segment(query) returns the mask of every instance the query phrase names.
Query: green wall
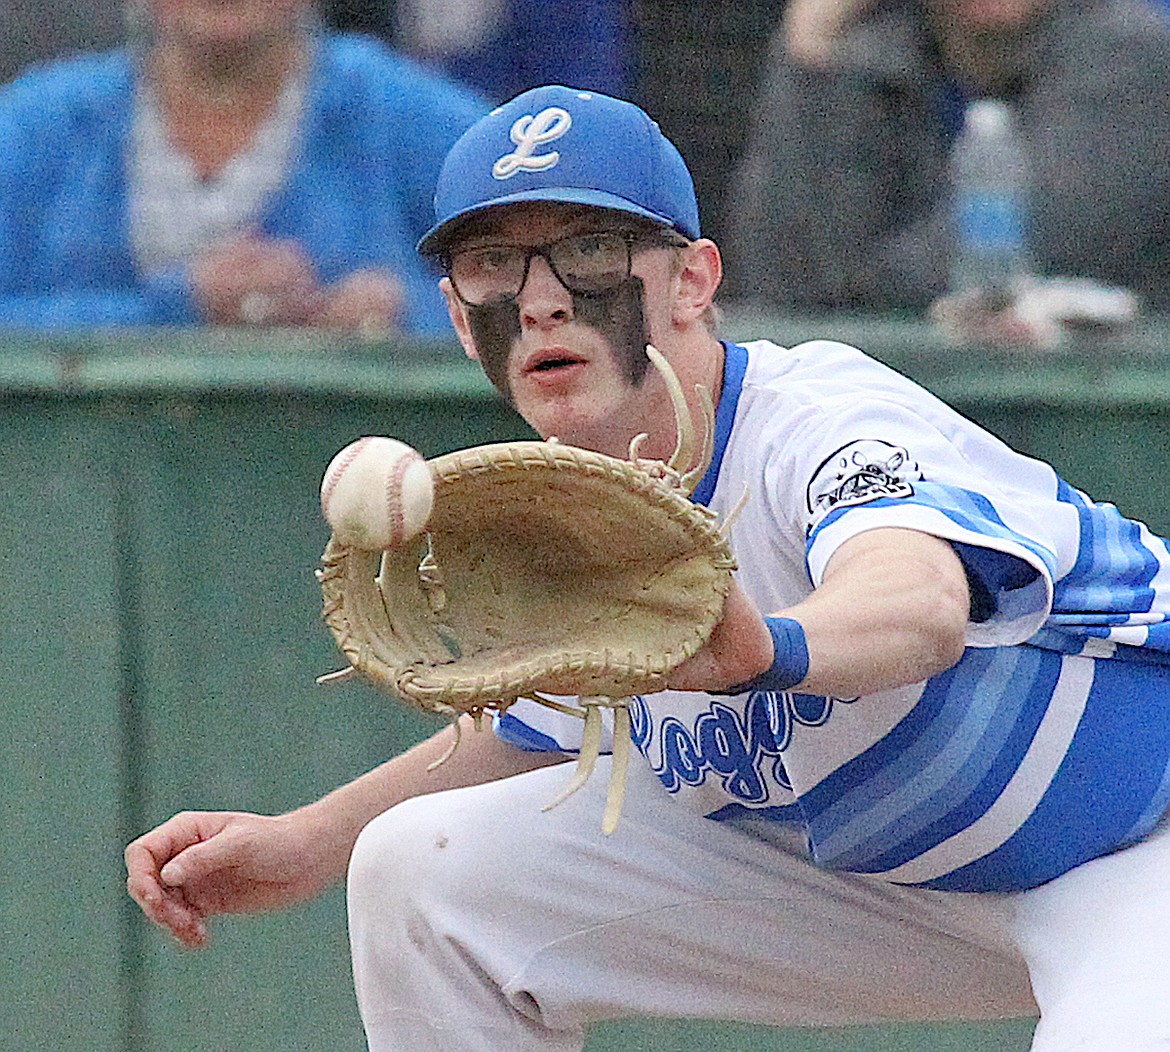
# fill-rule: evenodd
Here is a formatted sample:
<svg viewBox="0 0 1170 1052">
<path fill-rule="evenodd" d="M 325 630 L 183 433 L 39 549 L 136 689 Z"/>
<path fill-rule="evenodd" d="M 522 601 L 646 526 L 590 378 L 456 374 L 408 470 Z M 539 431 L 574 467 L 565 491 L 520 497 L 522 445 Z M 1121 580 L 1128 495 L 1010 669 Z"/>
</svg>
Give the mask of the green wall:
<svg viewBox="0 0 1170 1052">
<path fill-rule="evenodd" d="M 304 340 L 146 335 L 81 341 L 31 340 L 0 350 L 0 655 L 0 692 L 9 715 L 0 739 L 0 945 L 0 1052 L 360 1052 L 364 1047 L 351 993 L 341 892 L 285 914 L 220 921 L 205 953 L 181 952 L 145 923 L 124 894 L 121 850 L 128 839 L 182 808 L 286 809 L 316 796 L 397 751 L 433 727 L 359 684 L 319 688 L 314 676 L 339 666 L 339 657 L 322 622 L 313 570 L 327 535 L 317 504 L 318 481 L 333 452 L 361 433 L 397 434 L 428 454 L 526 433 L 450 345 L 339 347 Z M 1102 365 L 1073 355 L 1029 366 L 920 348 L 896 330 L 874 329 L 867 343 L 1021 447 L 1051 457 L 1071 480 L 1170 530 L 1170 481 L 1163 467 L 1170 416 L 1170 364 L 1148 353 Z M 589 1052 L 707 1050 L 814 1052 L 1023 1052 L 1031 1027 L 1026 1021 L 978 1027 L 907 1027 L 809 1033 L 669 1022 L 601 1026 L 590 1038 Z"/>
</svg>

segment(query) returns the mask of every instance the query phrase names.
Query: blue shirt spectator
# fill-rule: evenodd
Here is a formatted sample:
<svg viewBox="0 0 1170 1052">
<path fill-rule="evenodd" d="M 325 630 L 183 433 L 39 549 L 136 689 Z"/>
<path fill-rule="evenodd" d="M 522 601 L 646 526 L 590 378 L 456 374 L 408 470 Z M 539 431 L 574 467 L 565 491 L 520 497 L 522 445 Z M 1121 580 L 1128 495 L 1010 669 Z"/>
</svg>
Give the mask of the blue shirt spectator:
<svg viewBox="0 0 1170 1052">
<path fill-rule="evenodd" d="M 225 137 L 218 122 L 167 123 L 168 81 L 158 74 L 159 43 L 103 53 L 34 68 L 0 92 L 0 326 L 41 328 L 258 323 L 356 328 L 367 322 L 411 332 L 445 331 L 446 313 L 433 273 L 420 263 L 413 246 L 429 224 L 435 174 L 451 142 L 487 108 L 476 96 L 366 38 L 317 34 L 302 21 L 305 62 L 291 69 L 277 101 L 225 164 L 208 171 L 193 163 L 184 170 L 185 150 L 200 142 L 218 151 Z M 219 200 L 203 192 L 219 180 Z"/>
<path fill-rule="evenodd" d="M 539 84 L 562 83 L 620 95 L 630 92 L 633 44 L 631 0 L 464 0 L 458 4 L 443 0 L 397 0 L 395 42 L 408 53 L 433 64 L 500 102 Z"/>
</svg>

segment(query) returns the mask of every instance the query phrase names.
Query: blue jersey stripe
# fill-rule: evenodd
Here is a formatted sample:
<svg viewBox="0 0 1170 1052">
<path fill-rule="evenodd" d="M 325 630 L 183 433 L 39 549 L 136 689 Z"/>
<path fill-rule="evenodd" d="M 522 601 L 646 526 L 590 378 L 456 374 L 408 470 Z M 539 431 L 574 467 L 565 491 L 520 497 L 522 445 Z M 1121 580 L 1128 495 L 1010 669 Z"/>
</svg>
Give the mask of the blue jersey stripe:
<svg viewBox="0 0 1170 1052">
<path fill-rule="evenodd" d="M 1024 648 L 969 649 L 958 664 L 928 683 L 918 704 L 889 735 L 800 797 L 819 864 L 868 872 L 890 869 L 934 846 L 974 820 L 987 809 L 1010 779 L 1030 745 L 1059 672 L 1059 658 Z"/>
<path fill-rule="evenodd" d="M 1010 695 L 1003 689 L 998 696 L 999 706 L 993 706 L 997 696 L 980 696 L 973 707 L 987 722 L 987 732 L 979 744 L 980 748 L 945 786 L 945 790 L 930 798 L 914 823 L 906 822 L 907 831 L 893 848 L 870 859 L 866 871 L 880 872 L 900 866 L 960 832 L 981 816 L 995 803 L 1018 768 L 1032 743 L 1046 711 L 1046 704 L 1059 673 L 1060 658 L 1021 648 L 1023 652 L 1019 680 L 1012 684 Z M 962 685 L 955 682 L 950 689 L 956 704 L 963 704 Z M 995 661 L 1000 651 L 977 652 Z"/>
<path fill-rule="evenodd" d="M 799 808 L 795 803 L 757 808 L 753 808 L 732 802 L 705 816 L 708 819 L 740 828 L 750 826 L 757 829 L 764 823 L 774 822 L 787 824 L 800 823 L 802 818 Z"/>
<path fill-rule="evenodd" d="M 1113 505 L 1093 502 L 1061 479 L 1058 486 L 1058 499 L 1076 509 L 1079 528 L 1079 547 L 1074 565 L 1066 575 L 1055 582 L 1052 613 L 1045 626 L 1030 641 L 1035 645 L 1070 654 L 1085 652 L 1090 640 L 1117 641 L 1114 656 L 1127 661 L 1170 663 L 1170 627 L 1163 609 L 1167 598 L 1159 596 L 1153 584 L 1166 558 L 1165 542 L 1147 532 L 1141 524 L 1123 516 Z"/>
<path fill-rule="evenodd" d="M 1170 668 L 1098 660 L 1088 704 L 1066 756 L 1047 792 L 1024 824 L 1002 846 L 982 858 L 922 885 L 942 890 L 1008 890 L 1036 886 L 1080 864 L 1124 846 L 1148 832 L 1166 808 L 1170 781 L 1166 777 L 1170 754 Z"/>
<path fill-rule="evenodd" d="M 1061 479 L 1058 488 L 1058 499 L 1074 507 L 1079 515 L 1080 543 L 1077 559 L 1071 571 L 1056 584 L 1053 609 L 1057 613 L 1142 612 L 1151 610 L 1154 594 L 1150 585 L 1159 568 L 1159 560 L 1143 543 L 1139 524 L 1122 516 L 1113 505 L 1093 503 Z"/>
</svg>

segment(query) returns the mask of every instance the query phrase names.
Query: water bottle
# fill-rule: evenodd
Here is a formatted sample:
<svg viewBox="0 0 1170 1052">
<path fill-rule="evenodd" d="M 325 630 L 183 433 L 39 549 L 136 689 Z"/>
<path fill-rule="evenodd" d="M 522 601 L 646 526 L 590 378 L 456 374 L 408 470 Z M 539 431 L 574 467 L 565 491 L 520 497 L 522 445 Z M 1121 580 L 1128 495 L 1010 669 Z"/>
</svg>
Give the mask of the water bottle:
<svg viewBox="0 0 1170 1052">
<path fill-rule="evenodd" d="M 955 245 L 950 277 L 952 293 L 980 293 L 993 300 L 1007 302 L 1031 270 L 1027 244 L 1028 169 L 1011 110 L 1004 102 L 982 98 L 967 105 L 962 130 L 954 146 L 952 156 Z"/>
</svg>

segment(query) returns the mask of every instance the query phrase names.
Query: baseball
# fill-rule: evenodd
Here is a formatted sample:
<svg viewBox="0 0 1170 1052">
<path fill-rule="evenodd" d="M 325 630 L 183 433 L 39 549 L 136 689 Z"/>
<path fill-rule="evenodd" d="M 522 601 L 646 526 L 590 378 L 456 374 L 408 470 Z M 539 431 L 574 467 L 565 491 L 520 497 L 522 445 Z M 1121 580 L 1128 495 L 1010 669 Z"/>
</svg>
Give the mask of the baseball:
<svg viewBox="0 0 1170 1052">
<path fill-rule="evenodd" d="M 434 488 L 429 466 L 419 452 L 403 442 L 388 437 L 365 436 L 346 446 L 331 461 L 322 480 L 321 503 L 323 514 L 338 541 L 352 547 L 368 550 L 383 550 L 400 546 L 414 537 L 425 527 L 433 506 Z"/>
</svg>

